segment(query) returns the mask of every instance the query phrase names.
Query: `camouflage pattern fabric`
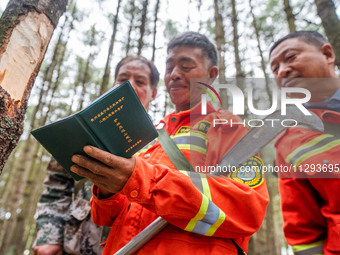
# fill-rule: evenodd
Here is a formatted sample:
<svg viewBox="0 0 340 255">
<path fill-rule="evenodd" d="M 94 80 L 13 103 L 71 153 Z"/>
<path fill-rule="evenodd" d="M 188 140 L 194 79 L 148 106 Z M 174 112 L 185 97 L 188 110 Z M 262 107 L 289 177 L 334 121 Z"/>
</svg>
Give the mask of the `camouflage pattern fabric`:
<svg viewBox="0 0 340 255">
<path fill-rule="evenodd" d="M 105 241 L 110 229 L 98 226 L 93 223 L 90 213 L 90 199 L 92 195 L 92 183 L 88 181 L 78 184 L 73 179 L 63 168 L 54 161 L 51 161 L 47 169 L 47 175 L 44 184 L 44 190 L 38 205 L 37 212 L 38 216 L 36 221 L 37 225 L 37 236 L 33 246 L 37 246 L 45 244 L 59 244 L 63 246 L 64 254 L 85 254 L 96 255 L 102 253 L 102 248 L 99 244 Z"/>
</svg>

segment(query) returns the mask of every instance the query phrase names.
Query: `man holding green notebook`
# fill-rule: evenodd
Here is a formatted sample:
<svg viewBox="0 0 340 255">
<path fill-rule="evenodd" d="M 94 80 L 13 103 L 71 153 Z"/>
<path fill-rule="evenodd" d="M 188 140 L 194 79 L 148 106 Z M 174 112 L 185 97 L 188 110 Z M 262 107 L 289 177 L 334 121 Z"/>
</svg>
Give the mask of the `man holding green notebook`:
<svg viewBox="0 0 340 255">
<path fill-rule="evenodd" d="M 87 156 L 75 155 L 72 159 L 75 164 L 71 167 L 72 171 L 91 180 L 94 184 L 91 205 L 91 212 L 95 223 L 99 225 L 111 226 L 111 230 L 102 254 L 113 254 L 122 247 L 159 216 L 170 223 L 157 235 L 140 249 L 136 254 L 237 254 L 242 249 L 247 250 L 249 238 L 261 225 L 268 201 L 268 194 L 261 169 L 263 160 L 254 156 L 247 164 L 255 167 L 254 178 L 249 186 L 244 184 L 245 180 L 230 177 L 218 178 L 209 178 L 205 175 L 176 168 L 158 141 L 154 141 L 138 155 L 127 159 L 114 155 L 91 146 L 83 147 Z M 231 119 L 234 123 L 242 121 L 228 111 L 220 109 L 216 110 L 208 103 L 206 116 L 201 114 L 199 90 L 191 92 L 195 87 L 190 84 L 193 78 L 201 78 L 207 80 L 214 80 L 218 73 L 216 48 L 205 36 L 194 32 L 188 32 L 174 38 L 168 45 L 166 65 L 165 82 L 168 92 L 176 110 L 164 118 L 158 128 L 162 126 L 193 167 L 198 166 L 214 166 L 219 163 L 222 157 L 248 130 L 241 125 L 212 127 L 213 119 Z"/>
<path fill-rule="evenodd" d="M 37 233 L 37 237 L 35 241 L 33 250 L 35 255 L 82 254 L 98 255 L 102 253 L 102 249 L 100 243 L 105 241 L 108 234 L 109 229 L 98 226 L 93 223 L 90 211 L 90 203 L 92 182 L 88 181 L 81 181 L 77 182 L 69 175 L 65 171 L 55 160 L 51 160 L 47 169 L 47 176 L 44 182 L 45 189 L 38 204 Z M 129 80 L 143 106 L 147 109 L 151 101 L 155 98 L 157 91 L 157 86 L 159 79 L 159 74 L 157 69 L 152 62 L 143 57 L 128 56 L 120 61 L 117 65 L 115 71 L 115 85 L 119 85 Z"/>
</svg>

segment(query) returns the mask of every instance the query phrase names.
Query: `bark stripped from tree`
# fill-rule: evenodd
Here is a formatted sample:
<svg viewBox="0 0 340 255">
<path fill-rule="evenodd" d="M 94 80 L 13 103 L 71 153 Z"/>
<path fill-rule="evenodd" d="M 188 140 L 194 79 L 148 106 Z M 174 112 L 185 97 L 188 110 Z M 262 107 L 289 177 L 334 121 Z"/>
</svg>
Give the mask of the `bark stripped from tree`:
<svg viewBox="0 0 340 255">
<path fill-rule="evenodd" d="M 335 65 L 340 69 L 340 21 L 338 17 L 337 16 L 335 6 L 333 1 L 331 0 L 315 0 L 315 3 L 317 7 L 317 11 L 322 21 L 322 24 L 325 30 L 326 35 L 334 50 L 336 57 Z"/>
<path fill-rule="evenodd" d="M 36 76 L 38 72 L 54 29 L 57 24 L 60 17 L 66 10 L 67 0 L 11 0 L 8 4 L 4 12 L 0 21 L 0 70 L 1 74 L 0 95 L 0 174 L 7 159 L 11 152 L 15 147 L 23 131 L 23 121 L 27 106 L 27 102 Z"/>
</svg>

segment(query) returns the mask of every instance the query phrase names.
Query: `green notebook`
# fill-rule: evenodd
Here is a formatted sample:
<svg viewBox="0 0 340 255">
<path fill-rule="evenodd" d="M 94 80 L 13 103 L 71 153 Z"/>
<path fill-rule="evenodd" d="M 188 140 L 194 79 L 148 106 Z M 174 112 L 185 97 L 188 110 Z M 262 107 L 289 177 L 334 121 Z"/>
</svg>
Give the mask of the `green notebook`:
<svg viewBox="0 0 340 255">
<path fill-rule="evenodd" d="M 75 154 L 80 154 L 85 155 L 82 148 L 86 145 L 92 145 L 116 155 L 128 158 L 134 154 L 158 136 L 153 124 L 129 82 L 123 84 L 110 90 L 96 100 L 90 105 L 81 111 L 75 114 L 32 131 L 32 134 L 45 148 L 71 175 L 76 180 L 83 178 L 69 170 L 73 164 L 70 158 Z"/>
</svg>

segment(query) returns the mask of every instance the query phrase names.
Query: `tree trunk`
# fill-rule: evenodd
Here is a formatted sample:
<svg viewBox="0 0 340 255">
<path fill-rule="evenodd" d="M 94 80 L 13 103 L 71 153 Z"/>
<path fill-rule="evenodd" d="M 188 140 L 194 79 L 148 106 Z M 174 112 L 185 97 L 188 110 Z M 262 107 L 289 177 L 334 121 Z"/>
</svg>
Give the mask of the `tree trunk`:
<svg viewBox="0 0 340 255">
<path fill-rule="evenodd" d="M 236 83 L 239 88 L 244 92 L 245 92 L 245 85 L 244 81 L 245 75 L 242 68 L 241 59 L 239 49 L 239 43 L 238 22 L 238 18 L 236 10 L 236 0 L 231 0 L 232 10 L 232 16 L 233 38 L 234 54 L 235 58 L 236 78 Z M 244 119 L 247 115 L 247 113 L 245 110 Z M 247 101 L 246 97 L 245 99 L 245 103 Z"/>
<path fill-rule="evenodd" d="M 214 11 L 215 27 L 214 32 L 215 30 L 215 35 L 216 47 L 218 52 L 218 56 L 219 78 L 219 83 L 222 84 L 226 84 L 226 77 L 225 75 L 226 69 L 224 57 L 225 52 L 223 46 L 224 48 L 225 42 L 225 34 L 223 21 L 222 16 L 220 12 L 219 2 L 218 0 L 214 0 Z M 222 106 L 224 109 L 228 109 L 228 96 L 225 89 L 223 89 L 223 90 L 219 92 L 222 102 Z"/>
<path fill-rule="evenodd" d="M 290 0 L 284 0 L 284 9 L 286 16 L 289 28 L 289 32 L 294 32 L 296 31 L 295 18 L 295 14 L 294 16 L 292 8 L 289 1 Z"/>
<path fill-rule="evenodd" d="M 160 0 L 157 0 L 155 8 L 155 10 L 154 17 L 155 15 L 154 22 L 153 38 L 152 49 L 152 59 L 151 59 L 154 63 L 155 58 L 156 44 L 157 25 L 158 16 Z"/>
<path fill-rule="evenodd" d="M 146 25 L 147 17 L 148 0 L 144 0 L 143 3 L 143 7 L 141 19 L 140 32 L 140 37 L 138 41 L 138 51 L 137 55 L 140 56 L 141 54 L 142 49 L 144 45 L 144 37 Z"/>
<path fill-rule="evenodd" d="M 269 100 L 270 106 L 272 106 L 273 100 L 271 95 L 271 91 L 269 81 L 268 75 L 266 71 L 266 65 L 263 52 L 261 45 L 260 38 L 260 30 L 257 24 L 256 18 L 253 11 L 252 0 L 249 0 L 250 11 L 252 18 L 252 23 L 255 33 L 257 44 L 257 46 L 261 60 L 261 69 L 262 69 L 265 80 L 265 86 L 267 94 Z"/>
<path fill-rule="evenodd" d="M 322 24 L 325 30 L 328 39 L 334 50 L 336 57 L 335 65 L 340 69 L 340 21 L 336 13 L 335 3 L 331 0 L 315 0 L 315 3 L 317 7 L 317 11 L 322 21 Z"/>
<path fill-rule="evenodd" d="M 238 19 L 236 9 L 236 2 L 235 0 L 231 0 L 232 6 L 232 18 L 233 36 L 234 54 L 235 58 L 236 76 L 238 78 L 243 78 L 246 76 L 245 75 L 242 69 L 240 54 L 239 49 L 239 42 L 238 23 Z M 240 88 L 243 89 L 243 87 Z"/>
<path fill-rule="evenodd" d="M 11 0 L 3 14 L 0 21 L 0 71 L 1 75 L 0 94 L 0 127 L 2 131 L 0 134 L 0 172 L 1 172 L 8 157 L 16 145 L 23 131 L 23 122 L 26 111 L 28 99 L 33 85 L 34 80 L 37 75 L 51 37 L 60 17 L 66 11 L 67 0 Z"/>
<path fill-rule="evenodd" d="M 121 3 L 121 0 L 119 0 L 117 6 L 116 13 L 114 17 L 113 24 L 113 30 L 112 35 L 110 41 L 110 45 L 109 47 L 107 59 L 104 71 L 104 75 L 102 81 L 100 90 L 99 95 L 103 94 L 106 90 L 107 91 L 109 84 L 110 73 L 111 67 L 111 60 L 112 60 L 114 44 L 116 39 L 116 34 L 117 30 L 118 20 L 119 11 Z"/>
<path fill-rule="evenodd" d="M 89 84 L 91 77 L 91 72 L 92 74 L 91 67 L 92 63 L 96 56 L 98 52 L 97 51 L 93 51 L 91 52 L 90 52 L 87 58 L 84 70 L 80 84 L 81 84 L 81 93 L 79 103 L 78 111 L 82 110 L 86 93 L 87 85 Z M 96 38 L 97 32 L 95 28 L 95 26 L 93 26 L 90 31 L 90 38 L 89 45 L 93 45 L 92 46 L 96 44 Z"/>
<path fill-rule="evenodd" d="M 225 34 L 223 21 L 221 13 L 218 11 L 220 10 L 218 0 L 214 0 L 214 9 L 215 29 L 215 39 L 218 53 L 219 61 L 218 65 L 219 69 L 219 81 L 222 85 L 226 83 L 226 79 L 225 74 L 226 68 L 224 58 L 224 51 L 223 47 L 225 44 L 225 38 L 224 36 Z"/>
<path fill-rule="evenodd" d="M 131 37 L 132 29 L 134 28 L 134 24 L 135 10 L 136 9 L 135 4 L 135 0 L 131 0 L 130 3 L 130 8 L 131 6 L 130 13 L 130 22 L 128 32 L 128 36 L 126 46 L 126 56 L 128 55 L 131 47 Z"/>
</svg>

